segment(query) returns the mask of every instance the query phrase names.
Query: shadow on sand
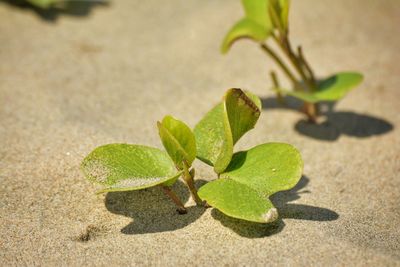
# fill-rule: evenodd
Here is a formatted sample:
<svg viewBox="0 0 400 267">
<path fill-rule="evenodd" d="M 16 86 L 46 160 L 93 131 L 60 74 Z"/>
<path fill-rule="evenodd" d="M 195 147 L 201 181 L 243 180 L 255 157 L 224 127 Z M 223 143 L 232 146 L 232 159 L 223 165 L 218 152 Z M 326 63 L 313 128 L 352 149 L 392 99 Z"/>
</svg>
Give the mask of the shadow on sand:
<svg viewBox="0 0 400 267">
<path fill-rule="evenodd" d="M 0 3 L 4 3 L 16 8 L 32 11 L 45 21 L 50 22 L 55 22 L 59 16 L 64 15 L 76 17 L 81 17 L 89 15 L 92 9 L 96 6 L 101 6 L 105 7 L 110 5 L 108 1 L 102 0 L 84 0 L 68 1 L 64 2 L 62 7 L 53 6 L 47 9 L 43 9 L 33 5 L 23 0 L 0 0 Z"/>
<path fill-rule="evenodd" d="M 383 119 L 364 114 L 359 114 L 348 111 L 334 111 L 334 107 L 335 103 L 321 103 L 321 116 L 325 119 L 323 122 L 315 124 L 309 122 L 305 120 L 301 120 L 295 124 L 295 130 L 303 135 L 317 139 L 327 141 L 336 141 L 342 134 L 362 138 L 371 137 L 371 136 L 384 134 L 394 129 L 391 123 Z M 292 97 L 285 97 L 286 105 L 281 105 L 274 96 L 262 99 L 263 109 L 277 109 L 277 108 L 293 110 L 299 111 L 302 106 L 302 102 Z"/>
<path fill-rule="evenodd" d="M 106 193 L 105 206 L 110 212 L 132 218 L 133 222 L 121 229 L 121 232 L 125 234 L 140 234 L 173 231 L 184 227 L 190 224 L 196 220 L 205 212 L 205 208 L 195 206 L 187 207 L 187 214 L 180 215 L 176 211 L 176 207 L 172 201 L 165 195 L 160 187 L 155 187 L 137 191 L 113 192 Z M 185 184 L 178 180 L 173 187 L 174 191 L 184 203 L 190 198 L 189 192 Z M 198 180 L 196 184 L 197 188 L 206 182 Z"/>
<path fill-rule="evenodd" d="M 233 218 L 226 216 L 214 208 L 212 211 L 212 216 L 216 219 L 220 221 L 222 225 L 228 227 L 241 236 L 249 238 L 260 238 L 276 234 L 282 231 L 285 225 L 283 219 L 289 218 L 301 220 L 320 221 L 331 221 L 335 220 L 340 216 L 335 212 L 325 208 L 311 206 L 298 204 L 287 204 L 290 202 L 299 199 L 301 194 L 310 192 L 306 190 L 300 191 L 305 188 L 309 182 L 309 178 L 303 176 L 297 185 L 292 190 L 277 193 L 272 196 L 271 200 L 277 209 L 280 215 L 278 220 L 269 224 L 262 224 L 249 222 L 242 220 Z"/>
<path fill-rule="evenodd" d="M 156 187 L 137 191 L 117 192 L 110 192 L 106 194 L 105 205 L 110 212 L 132 218 L 133 222 L 124 227 L 121 232 L 125 234 L 139 234 L 154 233 L 172 231 L 183 228 L 194 222 L 205 212 L 205 208 L 195 206 L 187 207 L 188 213 L 183 215 L 177 214 L 175 205 L 165 196 L 160 188 Z M 296 200 L 300 198 L 300 194 L 310 192 L 304 189 L 310 181 L 304 175 L 294 189 L 277 193 L 270 198 L 279 211 L 280 217 L 277 221 L 269 224 L 262 224 L 249 222 L 229 217 L 220 212 L 216 209 L 212 209 L 211 215 L 226 227 L 230 228 L 235 232 L 241 236 L 249 238 L 257 238 L 264 237 L 279 233 L 283 229 L 285 225 L 282 219 L 289 218 L 302 220 L 321 221 L 329 221 L 336 220 L 339 216 L 336 212 L 323 208 L 298 204 L 288 204 L 288 202 Z M 188 191 L 184 183 L 178 180 L 173 189 L 183 202 L 186 202 L 190 196 Z M 203 180 L 197 180 L 196 185 L 197 189 L 207 182 Z"/>
</svg>

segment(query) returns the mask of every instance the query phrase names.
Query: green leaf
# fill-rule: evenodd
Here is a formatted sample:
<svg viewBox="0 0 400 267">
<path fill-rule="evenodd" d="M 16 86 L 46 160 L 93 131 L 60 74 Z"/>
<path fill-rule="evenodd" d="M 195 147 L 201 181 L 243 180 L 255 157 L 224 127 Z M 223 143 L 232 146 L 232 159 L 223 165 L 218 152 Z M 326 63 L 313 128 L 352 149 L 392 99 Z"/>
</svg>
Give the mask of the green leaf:
<svg viewBox="0 0 400 267">
<path fill-rule="evenodd" d="M 303 92 L 295 91 L 290 91 L 281 89 L 284 93 L 300 99 L 307 102 L 314 103 L 322 101 L 336 101 L 344 97 L 350 90 L 354 88 L 362 82 L 363 78 L 362 74 L 354 72 L 343 72 L 332 76 L 326 79 L 319 83 L 317 91 L 312 93 Z"/>
<path fill-rule="evenodd" d="M 105 188 L 97 193 L 116 191 L 122 191 L 137 190 L 150 187 L 161 184 L 170 185 L 174 183 L 183 172 L 177 171 L 172 160 L 169 157 L 167 153 L 158 149 L 150 147 L 138 145 L 120 144 L 108 144 L 95 149 L 85 158 L 81 164 L 81 168 L 87 179 L 93 182 L 103 185 Z"/>
<path fill-rule="evenodd" d="M 247 18 L 255 22 L 264 28 L 266 32 L 273 29 L 272 28 L 272 24 L 270 19 L 268 15 L 268 12 L 269 0 L 242 0 L 242 4 L 245 11 L 246 17 Z"/>
<path fill-rule="evenodd" d="M 230 126 L 233 140 L 234 145 L 245 133 L 254 128 L 255 125 L 260 115 L 260 109 L 241 89 L 229 89 L 225 96 L 225 109 L 228 116 Z M 252 95 L 253 99 L 256 96 Z"/>
<path fill-rule="evenodd" d="M 216 208 L 225 214 L 232 217 L 254 222 L 265 223 L 272 222 L 278 218 L 278 214 L 270 200 L 263 197 L 255 190 L 245 185 L 230 179 L 218 179 L 208 183 L 200 188 L 198 193 L 201 199 L 207 201 L 208 204 Z"/>
<path fill-rule="evenodd" d="M 218 173 L 222 172 L 228 165 L 231 159 L 233 152 L 233 141 L 229 123 L 227 115 L 224 109 L 223 103 L 220 103 L 207 113 L 199 123 L 195 126 L 194 131 L 197 147 L 197 157 L 204 162 L 214 167 L 215 172 Z"/>
<path fill-rule="evenodd" d="M 265 196 L 269 196 L 279 191 L 288 190 L 294 187 L 298 182 L 302 176 L 303 162 L 300 154 L 296 148 L 288 144 L 280 143 L 266 143 L 255 147 L 247 151 L 238 152 L 233 155 L 232 160 L 225 172 L 220 175 L 221 178 L 228 178 L 244 184 Z"/>
<path fill-rule="evenodd" d="M 157 122 L 160 137 L 165 148 L 167 152 L 172 159 L 179 168 L 183 170 L 184 164 L 185 160 L 189 168 L 196 157 L 196 143 L 194 135 L 191 130 L 186 124 L 181 121 L 176 119 L 171 116 L 165 116 L 161 123 Z"/>
<path fill-rule="evenodd" d="M 251 98 L 247 97 L 248 96 L 239 89 L 229 89 L 225 95 L 223 102 L 219 104 L 206 114 L 204 118 L 195 126 L 194 130 L 197 146 L 197 157 L 206 163 L 213 166 L 216 173 L 220 173 L 224 171 L 231 160 L 233 152 L 233 145 L 248 131 L 253 128 L 260 114 L 258 106 L 262 106 L 260 100 L 254 95 L 247 93 Z M 250 98 L 257 99 L 256 104 Z"/>
<path fill-rule="evenodd" d="M 221 52 L 224 53 L 228 52 L 232 44 L 237 40 L 241 38 L 249 38 L 259 42 L 263 41 L 268 37 L 268 33 L 265 28 L 256 22 L 250 19 L 244 18 L 238 22 L 233 26 L 225 37 L 222 44 L 221 48 Z"/>
<path fill-rule="evenodd" d="M 315 94 L 317 98 L 323 101 L 335 101 L 342 98 L 352 89 L 358 85 L 362 82 L 363 78 L 362 74 L 354 72 L 342 72 L 328 78 L 322 81 L 318 86 L 318 90 Z"/>
<path fill-rule="evenodd" d="M 273 30 L 273 26 L 271 20 L 269 16 L 268 9 L 270 4 L 269 0 L 242 0 L 242 4 L 245 11 L 245 17 L 240 20 L 233 26 L 225 37 L 222 44 L 221 49 L 221 53 L 226 53 L 234 42 L 240 38 L 249 38 L 257 42 L 261 42 L 267 39 Z"/>
</svg>

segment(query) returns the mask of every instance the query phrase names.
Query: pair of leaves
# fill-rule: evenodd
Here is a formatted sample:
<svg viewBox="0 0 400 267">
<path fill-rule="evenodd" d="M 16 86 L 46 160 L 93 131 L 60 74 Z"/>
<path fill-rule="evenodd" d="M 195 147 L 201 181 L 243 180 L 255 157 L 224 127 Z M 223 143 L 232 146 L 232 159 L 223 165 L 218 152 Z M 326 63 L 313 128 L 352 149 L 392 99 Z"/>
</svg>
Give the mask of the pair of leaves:
<svg viewBox="0 0 400 267">
<path fill-rule="evenodd" d="M 226 94 L 222 102 L 212 109 L 194 128 L 199 158 L 206 163 L 213 166 L 215 171 L 219 175 L 219 179 L 210 182 L 199 189 L 199 196 L 209 204 L 229 216 L 259 223 L 267 223 L 276 219 L 278 214 L 268 197 L 276 192 L 289 189 L 296 185 L 301 176 L 303 164 L 300 155 L 296 149 L 288 144 L 270 143 L 257 146 L 249 150 L 233 154 L 233 146 L 244 134 L 255 126 L 260 114 L 261 102 L 257 97 L 249 93 L 245 93 L 238 89 L 231 89 Z"/>
<path fill-rule="evenodd" d="M 271 222 L 277 219 L 278 214 L 268 197 L 277 192 L 290 189 L 296 185 L 301 177 L 302 173 L 303 163 L 299 153 L 292 145 L 281 143 L 267 143 L 255 147 L 247 151 L 239 152 L 234 154 L 231 162 L 225 172 L 221 174 L 219 179 L 210 182 L 199 189 L 199 196 L 209 204 L 229 216 L 254 222 L 265 223 Z"/>
<path fill-rule="evenodd" d="M 86 177 L 93 182 L 100 184 L 105 187 L 97 193 L 116 191 L 123 191 L 138 190 L 162 184 L 170 187 L 181 176 L 183 167 L 190 167 L 196 155 L 196 145 L 194 136 L 189 127 L 182 122 L 170 116 L 166 116 L 161 123 L 158 122 L 159 133 L 164 146 L 167 152 L 154 148 L 140 145 L 118 144 L 111 144 L 98 147 L 87 156 L 83 161 L 81 165 L 83 171 Z"/>
<path fill-rule="evenodd" d="M 336 101 L 344 97 L 350 90 L 354 88 L 362 82 L 363 78 L 362 74 L 354 72 L 341 72 L 326 79 L 320 82 L 316 91 L 315 92 L 293 91 L 278 89 L 283 93 L 294 97 L 310 103 L 315 103 L 323 101 Z"/>
<path fill-rule="evenodd" d="M 283 30 L 287 30 L 288 24 L 289 4 L 289 0 L 241 0 L 245 11 L 245 17 L 238 21 L 230 30 L 224 38 L 221 48 L 221 53 L 226 53 L 235 41 L 241 38 L 249 38 L 257 42 L 261 42 L 267 39 L 275 28 L 282 28 Z"/>
</svg>

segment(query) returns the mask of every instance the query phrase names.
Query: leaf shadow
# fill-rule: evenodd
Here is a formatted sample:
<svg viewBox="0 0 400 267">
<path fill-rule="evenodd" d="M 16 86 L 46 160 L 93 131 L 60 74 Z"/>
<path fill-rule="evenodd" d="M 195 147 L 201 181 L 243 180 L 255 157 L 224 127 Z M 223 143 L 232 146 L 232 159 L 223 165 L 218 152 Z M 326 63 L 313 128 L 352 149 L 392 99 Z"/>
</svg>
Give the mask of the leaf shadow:
<svg viewBox="0 0 400 267">
<path fill-rule="evenodd" d="M 125 234 L 139 234 L 154 233 L 172 231 L 185 227 L 195 221 L 205 212 L 205 208 L 194 206 L 187 207 L 187 214 L 177 214 L 175 205 L 162 191 L 160 187 L 155 187 L 137 191 L 111 192 L 107 193 L 105 200 L 105 206 L 110 212 L 128 217 L 134 220 L 120 230 Z M 172 188 L 182 201 L 184 203 L 189 199 L 190 195 L 186 186 L 182 181 L 178 180 Z M 202 184 L 202 179 L 197 182 Z"/>
<path fill-rule="evenodd" d="M 284 96 L 283 98 L 282 96 L 283 103 L 279 102 L 277 98 L 275 97 L 266 97 L 260 98 L 262 103 L 262 109 L 264 110 L 277 109 L 282 109 L 298 111 L 300 110 L 303 104 L 303 102 L 298 99 L 291 96 Z"/>
<path fill-rule="evenodd" d="M 239 235 L 248 238 L 261 238 L 274 235 L 282 231 L 285 226 L 284 219 L 310 220 L 311 221 L 331 221 L 335 220 L 340 216 L 336 212 L 326 208 L 297 204 L 289 204 L 289 202 L 299 199 L 303 193 L 311 193 L 307 190 L 304 190 L 309 182 L 309 178 L 303 175 L 299 182 L 293 189 L 277 193 L 272 196 L 271 200 L 280 214 L 279 219 L 274 222 L 266 224 L 255 223 L 229 217 L 225 215 L 221 212 L 215 209 L 213 209 L 211 213 L 213 217 L 226 227 L 231 229 Z"/>
<path fill-rule="evenodd" d="M 384 119 L 365 114 L 360 114 L 350 111 L 334 111 L 335 102 L 322 102 L 320 105 L 320 113 L 323 121 L 319 123 L 311 123 L 304 119 L 297 122 L 294 127 L 297 132 L 306 136 L 324 141 L 335 141 L 342 135 L 352 136 L 359 138 L 365 138 L 377 135 L 381 135 L 391 131 L 394 129 L 393 124 Z M 280 105 L 275 96 L 262 99 L 263 107 L 264 110 L 280 108 L 292 110 L 300 110 L 302 106 L 302 102 L 292 97 L 285 97 L 284 99 L 287 105 Z"/>
<path fill-rule="evenodd" d="M 28 10 L 32 11 L 43 20 L 47 22 L 56 22 L 58 18 L 62 15 L 66 15 L 75 17 L 79 17 L 88 16 L 92 10 L 96 6 L 100 6 L 107 7 L 111 4 L 106 0 L 83 0 L 69 1 L 65 1 L 61 7 L 55 6 L 44 9 L 36 6 L 24 0 L 0 0 L 0 2 L 5 3 L 12 7 L 24 10 Z"/>
</svg>

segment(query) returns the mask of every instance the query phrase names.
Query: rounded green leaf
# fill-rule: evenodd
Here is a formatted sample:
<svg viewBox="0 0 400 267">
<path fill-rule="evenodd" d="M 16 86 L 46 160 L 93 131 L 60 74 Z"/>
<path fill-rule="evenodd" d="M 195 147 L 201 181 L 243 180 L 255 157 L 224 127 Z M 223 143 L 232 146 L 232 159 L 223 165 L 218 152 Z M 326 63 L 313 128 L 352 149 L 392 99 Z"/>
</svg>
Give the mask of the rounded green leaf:
<svg viewBox="0 0 400 267">
<path fill-rule="evenodd" d="M 288 190 L 294 187 L 298 182 L 302 176 L 303 162 L 300 154 L 296 148 L 288 144 L 280 143 L 266 143 L 255 147 L 247 151 L 238 152 L 233 155 L 232 160 L 225 172 L 220 175 L 221 178 L 228 178 L 244 184 L 265 196 L 269 196 L 279 191 Z"/>
<path fill-rule="evenodd" d="M 254 222 L 263 223 L 268 223 L 278 219 L 278 214 L 270 200 L 263 197 L 255 190 L 245 185 L 230 179 L 217 179 L 201 187 L 198 192 L 201 199 L 206 201 L 210 205 L 215 208 L 216 208 L 225 214 L 232 217 Z"/>
<path fill-rule="evenodd" d="M 233 43 L 237 40 L 241 38 L 248 38 L 252 39 L 256 41 L 264 41 L 268 37 L 268 33 L 265 28 L 256 22 L 250 19 L 244 18 L 238 22 L 233 26 L 225 37 L 222 44 L 221 48 L 221 52 L 224 53 L 228 52 L 229 49 Z"/>
<path fill-rule="evenodd" d="M 306 102 L 314 103 L 324 101 L 336 101 L 344 97 L 350 90 L 354 88 L 362 82 L 363 78 L 362 74 L 354 72 L 343 72 L 332 76 L 326 79 L 319 83 L 317 91 L 312 93 L 296 91 L 290 91 L 283 89 L 279 89 L 283 92 L 288 95 L 290 95 Z"/>
<path fill-rule="evenodd" d="M 179 168 L 183 170 L 184 162 L 185 161 L 189 168 L 196 157 L 196 143 L 194 135 L 191 130 L 186 124 L 181 121 L 176 119 L 171 116 L 165 116 L 161 123 L 159 122 L 157 123 L 160 137 L 165 148 L 167 152 L 172 159 Z"/>
<path fill-rule="evenodd" d="M 81 164 L 81 168 L 86 178 L 93 182 L 103 185 L 105 188 L 97 192 L 123 191 L 136 190 L 151 187 L 160 184 L 170 185 L 177 180 L 182 172 L 176 170 L 173 162 L 169 157 L 167 153 L 158 149 L 140 145 L 118 144 L 108 144 L 97 148 L 90 153 Z"/>
<path fill-rule="evenodd" d="M 197 157 L 204 162 L 213 166 L 216 173 L 220 173 L 224 171 L 231 160 L 233 152 L 233 145 L 248 131 L 253 128 L 260 114 L 259 106 L 261 106 L 260 100 L 255 96 L 249 93 L 244 93 L 239 89 L 229 89 L 225 95 L 223 102 L 219 104 L 206 114 L 204 118 L 195 126 L 194 131 L 197 147 Z M 254 103 L 252 99 L 258 99 Z M 246 94 L 250 96 L 249 98 Z"/>
<path fill-rule="evenodd" d="M 363 78 L 362 74 L 354 72 L 343 72 L 332 76 L 324 80 L 318 85 L 318 89 L 316 93 L 314 93 L 316 98 L 322 101 L 335 101 L 342 98 L 352 89 L 358 85 L 362 82 Z"/>
</svg>

